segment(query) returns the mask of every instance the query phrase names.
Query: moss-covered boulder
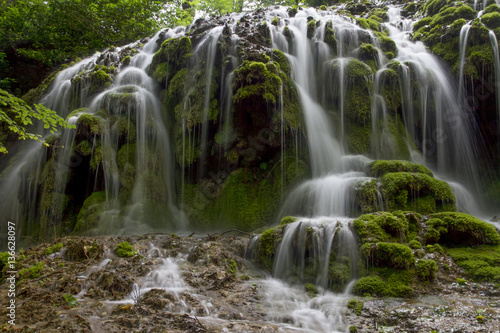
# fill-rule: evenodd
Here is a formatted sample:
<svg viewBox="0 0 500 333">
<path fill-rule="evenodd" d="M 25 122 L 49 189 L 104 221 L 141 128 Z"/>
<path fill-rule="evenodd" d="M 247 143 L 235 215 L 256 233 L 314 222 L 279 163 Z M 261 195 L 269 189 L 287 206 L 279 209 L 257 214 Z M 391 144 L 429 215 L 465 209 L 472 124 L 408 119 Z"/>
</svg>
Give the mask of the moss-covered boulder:
<svg viewBox="0 0 500 333">
<path fill-rule="evenodd" d="M 381 178 L 381 186 L 383 195 L 386 200 L 389 211 L 398 210 L 402 210 L 415 211 L 421 213 L 431 213 L 439 211 L 455 211 L 455 197 L 450 187 L 446 182 L 438 180 L 425 174 L 404 172 L 399 172 L 395 173 L 388 173 Z"/>
<path fill-rule="evenodd" d="M 378 160 L 370 163 L 368 169 L 369 167 L 368 175 L 372 177 L 381 177 L 388 173 L 400 172 L 419 173 L 432 177 L 433 177 L 433 173 L 425 166 L 407 161 L 391 160 Z"/>
<path fill-rule="evenodd" d="M 169 82 L 176 73 L 187 65 L 188 61 L 192 55 L 192 48 L 191 39 L 188 37 L 183 37 L 179 38 L 170 38 L 163 42 L 160 48 L 155 55 L 149 68 L 149 73 L 162 84 Z"/>
<path fill-rule="evenodd" d="M 463 246 L 472 246 L 484 244 L 489 245 L 500 245 L 500 235 L 493 225 L 486 222 L 482 221 L 475 217 L 464 213 L 448 212 L 440 213 L 432 214 L 430 219 L 426 221 L 427 229 L 425 233 L 425 239 L 428 244 L 433 243 L 447 244 L 454 246 L 460 245 Z"/>
<path fill-rule="evenodd" d="M 78 214 L 77 221 L 74 230 L 77 233 L 84 233 L 84 232 L 98 227 L 103 212 L 105 208 L 106 202 L 106 194 L 103 190 L 98 192 L 93 192 L 84 202 Z"/>
<path fill-rule="evenodd" d="M 369 163 L 368 170 L 368 175 L 379 178 L 368 181 L 362 181 L 357 184 L 356 191 L 357 202 L 362 212 L 373 212 L 379 210 L 397 211 L 395 210 L 414 211 L 423 214 L 430 214 L 443 211 L 455 211 L 455 197 L 449 185 L 445 182 L 434 178 L 432 172 L 424 166 L 406 161 L 391 160 L 387 161 L 380 160 Z"/>
</svg>

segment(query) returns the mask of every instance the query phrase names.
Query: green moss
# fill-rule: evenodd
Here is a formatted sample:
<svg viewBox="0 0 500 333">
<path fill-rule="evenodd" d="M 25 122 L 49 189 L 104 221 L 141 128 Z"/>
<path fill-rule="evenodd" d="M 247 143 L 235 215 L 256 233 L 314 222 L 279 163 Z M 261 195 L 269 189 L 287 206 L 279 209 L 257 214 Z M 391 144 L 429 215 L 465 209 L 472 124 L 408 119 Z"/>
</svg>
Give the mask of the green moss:
<svg viewBox="0 0 500 333">
<path fill-rule="evenodd" d="M 410 210 L 419 212 L 419 208 L 427 213 L 445 210 L 453 209 L 455 202 L 455 197 L 451 189 L 447 183 L 436 179 L 421 173 L 397 172 L 385 174 L 381 179 L 381 187 L 384 199 L 390 211 L 397 210 Z M 429 205 L 429 198 L 423 199 L 422 198 L 430 196 L 434 201 L 435 208 Z M 420 201 L 414 201 L 417 199 L 421 199 Z"/>
<path fill-rule="evenodd" d="M 82 107 L 84 108 L 79 108 L 74 110 L 70 112 L 66 118 L 66 121 L 68 121 L 70 117 L 78 116 L 83 113 L 84 114 L 88 114 L 88 108 L 86 107 Z"/>
<path fill-rule="evenodd" d="M 85 113 L 80 115 L 78 119 L 76 124 L 77 128 L 77 138 L 79 136 L 91 139 L 96 135 L 100 135 L 104 132 L 105 128 L 105 124 L 103 119 L 92 114 Z"/>
<path fill-rule="evenodd" d="M 104 191 L 98 192 L 93 192 L 84 202 L 80 210 L 78 215 L 77 220 L 74 231 L 80 233 L 97 227 L 99 223 L 105 204 L 106 200 L 106 195 Z"/>
<path fill-rule="evenodd" d="M 216 211 L 221 212 L 221 219 L 242 230 L 254 230 L 270 222 L 273 212 L 277 208 L 280 198 L 276 196 L 276 189 L 269 179 L 255 180 L 254 175 L 249 169 L 238 169 L 230 174 L 223 186 L 222 192 L 216 205 Z"/>
<path fill-rule="evenodd" d="M 422 281 L 431 281 L 435 279 L 436 273 L 438 269 L 438 267 L 435 261 L 433 260 L 425 260 L 421 259 L 423 260 L 418 260 L 416 264 L 416 273 L 418 278 Z"/>
<path fill-rule="evenodd" d="M 446 251 L 460 267 L 464 268 L 468 276 L 475 281 L 479 281 L 500 282 L 500 246 L 491 246 L 481 245 L 483 246 L 456 248 L 448 248 Z"/>
<path fill-rule="evenodd" d="M 316 21 L 313 19 L 312 19 L 308 21 L 307 26 L 307 36 L 310 40 L 314 35 L 314 34 L 316 27 Z"/>
<path fill-rule="evenodd" d="M 360 206 L 362 213 L 371 213 L 380 210 L 379 203 L 379 195 L 380 193 L 378 189 L 378 185 L 377 180 L 373 179 L 368 181 L 359 181 L 356 186 L 356 203 Z"/>
<path fill-rule="evenodd" d="M 228 273 L 233 275 L 236 276 L 237 272 L 237 264 L 234 259 L 230 259 L 227 264 L 227 271 Z"/>
<path fill-rule="evenodd" d="M 381 22 L 378 21 L 371 18 L 366 19 L 364 18 L 357 18 L 355 19 L 358 25 L 364 29 L 376 31 L 379 31 Z"/>
<path fill-rule="evenodd" d="M 31 279 L 39 277 L 40 273 L 43 270 L 44 266 L 44 262 L 40 262 L 28 268 L 25 268 L 19 271 L 18 275 L 19 275 L 20 280 L 28 278 Z"/>
<path fill-rule="evenodd" d="M 344 71 L 347 82 L 347 86 L 345 92 L 345 112 L 349 118 L 361 125 L 364 125 L 371 117 L 371 99 L 366 97 L 371 95 L 373 87 L 372 75 L 373 73 L 372 69 L 367 65 L 359 60 L 352 58 L 351 57 L 345 67 Z M 338 62 L 335 62 L 334 67 L 334 71 L 337 71 Z"/>
<path fill-rule="evenodd" d="M 341 291 L 347 282 L 348 283 L 351 279 L 351 262 L 349 257 L 344 257 L 336 258 L 332 255 L 330 259 L 330 263 L 328 269 L 328 275 L 329 281 L 333 286 L 333 287 L 337 286 L 341 286 Z"/>
<path fill-rule="evenodd" d="M 376 72 L 377 68 L 378 51 L 377 50 L 373 45 L 366 43 L 361 43 L 359 50 L 358 58 L 361 60 L 371 68 L 373 72 Z"/>
<path fill-rule="evenodd" d="M 360 278 L 356 281 L 353 287 L 353 294 L 358 295 L 364 296 L 362 295 L 379 296 L 385 296 L 388 291 L 385 283 L 380 277 L 376 276 L 369 276 Z"/>
<path fill-rule="evenodd" d="M 380 46 L 383 52 L 385 53 L 389 52 L 396 56 L 398 55 L 398 49 L 394 41 L 384 33 L 382 32 L 375 32 L 375 35 L 379 41 Z"/>
<path fill-rule="evenodd" d="M 500 27 L 500 13 L 498 12 L 492 12 L 484 14 L 481 18 L 481 21 L 490 29 L 495 29 Z"/>
<path fill-rule="evenodd" d="M 90 89 L 90 93 L 95 93 L 101 91 L 110 85 L 112 80 L 109 74 L 105 71 L 101 69 L 98 70 L 91 73 L 90 78 L 91 87 Z"/>
<path fill-rule="evenodd" d="M 92 149 L 92 145 L 89 141 L 85 140 L 83 140 L 75 146 L 74 151 L 80 155 L 83 156 L 87 156 L 91 155 L 93 151 Z"/>
<path fill-rule="evenodd" d="M 423 10 L 425 12 L 429 15 L 432 15 L 436 14 L 446 5 L 447 1 L 448 0 L 430 0 L 424 5 Z"/>
<path fill-rule="evenodd" d="M 268 271 L 272 271 L 273 264 L 275 251 L 276 245 L 277 247 L 278 238 L 280 235 L 280 231 L 277 227 L 269 229 L 263 232 L 259 238 L 259 242 L 257 252 L 257 259 Z"/>
<path fill-rule="evenodd" d="M 152 62 L 149 68 L 149 73 L 162 84 L 169 82 L 174 75 L 181 69 L 186 67 L 188 61 L 192 54 L 192 48 L 191 39 L 187 37 L 183 37 L 179 38 L 170 38 L 163 42 L 160 48 L 153 58 Z"/>
<path fill-rule="evenodd" d="M 260 62 L 256 62 L 244 61 L 242 65 L 234 71 L 235 93 L 232 100 L 236 103 L 244 103 L 246 100 L 258 97 L 259 98 L 263 98 L 266 102 L 276 103 L 280 94 L 282 82 L 281 78 L 275 73 L 265 64 Z"/>
<path fill-rule="evenodd" d="M 405 241 L 409 228 L 409 223 L 405 216 L 402 212 L 395 212 L 391 213 L 385 212 L 370 214 L 364 214 L 354 221 L 354 226 L 355 230 L 361 238 L 363 244 L 370 244 L 379 242 L 396 241 Z"/>
<path fill-rule="evenodd" d="M 421 243 L 419 241 L 415 240 L 411 240 L 408 244 L 411 249 L 421 249 L 422 247 Z"/>
<path fill-rule="evenodd" d="M 345 138 L 346 144 L 350 153 L 355 154 L 369 154 L 370 150 L 372 130 L 372 126 L 367 122 L 362 125 L 351 121 L 348 125 L 347 130 L 345 134 Z"/>
<path fill-rule="evenodd" d="M 416 22 L 415 23 L 413 27 L 413 31 L 415 32 L 424 27 L 428 25 L 432 22 L 432 17 L 431 17 L 428 16 L 421 19 Z"/>
<path fill-rule="evenodd" d="M 314 284 L 310 283 L 306 283 L 304 286 L 304 288 L 307 294 L 312 298 L 317 296 L 318 294 L 318 290 Z"/>
<path fill-rule="evenodd" d="M 327 22 L 325 27 L 324 42 L 328 45 L 329 45 L 333 53 L 336 54 L 337 52 L 337 41 L 335 37 L 335 33 L 332 22 L 330 21 L 328 22 Z"/>
<path fill-rule="evenodd" d="M 271 58 L 273 62 L 275 62 L 279 64 L 281 70 L 288 76 L 290 75 L 291 71 L 291 69 L 287 58 L 285 54 L 281 51 L 277 49 L 273 49 L 271 54 Z"/>
<path fill-rule="evenodd" d="M 45 251 L 45 254 L 48 255 L 58 252 L 62 249 L 63 245 L 63 243 L 58 243 L 51 246 L 47 247 Z"/>
<path fill-rule="evenodd" d="M 413 266 L 415 259 L 411 250 L 407 245 L 395 243 L 388 243 L 380 242 L 376 244 L 371 246 L 364 246 L 363 248 L 365 256 L 372 259 L 376 267 L 387 267 L 403 269 L 408 269 Z"/>
<path fill-rule="evenodd" d="M 118 244 L 114 250 L 114 252 L 117 256 L 125 258 L 132 257 L 138 254 L 138 251 L 134 249 L 134 248 L 130 243 L 126 242 L 122 242 Z"/>
<path fill-rule="evenodd" d="M 282 218 L 280 222 L 280 226 L 284 226 L 284 225 L 292 223 L 297 221 L 298 219 L 296 217 L 290 216 L 286 216 Z"/>
<path fill-rule="evenodd" d="M 280 19 L 276 16 L 275 16 L 272 21 L 271 24 L 276 26 L 280 25 L 279 24 Z"/>
<path fill-rule="evenodd" d="M 359 316 L 359 314 L 360 316 L 364 306 L 364 302 L 360 300 L 352 299 L 350 300 L 349 300 L 347 304 L 347 308 L 353 310 L 355 314 Z"/>
<path fill-rule="evenodd" d="M 477 218 L 467 214 L 463 213 L 444 212 L 431 215 L 432 218 L 425 222 L 428 228 L 425 235 L 426 243 L 433 243 L 461 245 L 471 246 L 483 244 L 496 245 L 500 244 L 500 236 L 494 226 Z"/>
<path fill-rule="evenodd" d="M 124 66 L 128 66 L 130 64 L 131 56 L 128 56 L 124 57 L 121 61 L 122 65 Z"/>
<path fill-rule="evenodd" d="M 369 166 L 369 170 L 368 174 L 372 177 L 381 177 L 388 173 L 401 172 L 420 173 L 428 176 L 433 177 L 433 173 L 425 166 L 407 161 L 391 160 L 378 160 L 370 163 Z"/>
</svg>

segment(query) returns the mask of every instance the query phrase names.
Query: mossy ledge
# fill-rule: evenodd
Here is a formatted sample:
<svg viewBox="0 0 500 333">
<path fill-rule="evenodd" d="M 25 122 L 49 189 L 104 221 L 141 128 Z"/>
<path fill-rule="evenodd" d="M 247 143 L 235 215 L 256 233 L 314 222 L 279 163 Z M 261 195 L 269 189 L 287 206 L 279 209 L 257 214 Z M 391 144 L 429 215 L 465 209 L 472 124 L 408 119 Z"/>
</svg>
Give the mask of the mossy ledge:
<svg viewBox="0 0 500 333">
<path fill-rule="evenodd" d="M 423 214 L 429 214 L 456 210 L 456 199 L 452 190 L 448 183 L 434 178 L 432 173 L 427 167 L 406 161 L 390 160 L 379 160 L 369 163 L 367 170 L 368 175 L 379 178 L 371 180 L 359 182 L 356 188 L 356 193 L 357 203 L 363 213 L 368 213 L 380 210 L 395 211 L 399 210 L 410 211 L 414 211 Z"/>
</svg>

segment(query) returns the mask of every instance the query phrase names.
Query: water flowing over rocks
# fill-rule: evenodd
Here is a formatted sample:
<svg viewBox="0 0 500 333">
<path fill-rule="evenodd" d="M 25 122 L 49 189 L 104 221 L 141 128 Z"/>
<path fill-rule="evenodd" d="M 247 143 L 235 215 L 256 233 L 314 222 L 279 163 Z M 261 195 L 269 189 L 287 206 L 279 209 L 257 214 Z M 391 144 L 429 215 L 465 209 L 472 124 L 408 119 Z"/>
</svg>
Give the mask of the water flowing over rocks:
<svg viewBox="0 0 500 333">
<path fill-rule="evenodd" d="M 457 283 L 457 277 L 463 276 L 459 268 L 446 255 L 434 254 L 434 260 L 447 260 L 452 269 L 447 272 L 441 271 L 434 282 L 423 287 L 426 293 L 410 298 L 387 298 L 352 296 L 347 293 L 335 294 L 319 287 L 313 293 L 302 285 L 288 285 L 280 280 L 271 278 L 243 256 L 250 237 L 220 236 L 215 234 L 207 237 L 166 235 L 160 234 L 128 237 L 99 237 L 85 247 L 94 246 L 105 249 L 97 257 L 67 259 L 65 254 L 71 244 L 81 244 L 87 242 L 85 238 L 59 239 L 63 247 L 48 255 L 57 243 L 41 245 L 24 251 L 18 258 L 19 271 L 43 262 L 43 267 L 36 276 L 19 275 L 17 289 L 17 326 L 10 328 L 23 331 L 46 332 L 65 330 L 76 332 L 339 332 L 352 331 L 354 325 L 358 332 L 422 331 L 496 332 L 500 324 L 500 294 L 494 284 L 465 282 Z M 114 255 L 115 246 L 127 240 L 138 252 L 133 257 L 123 258 Z M 5 316 L 7 285 L 4 279 L 0 288 L 0 316 Z"/>
</svg>

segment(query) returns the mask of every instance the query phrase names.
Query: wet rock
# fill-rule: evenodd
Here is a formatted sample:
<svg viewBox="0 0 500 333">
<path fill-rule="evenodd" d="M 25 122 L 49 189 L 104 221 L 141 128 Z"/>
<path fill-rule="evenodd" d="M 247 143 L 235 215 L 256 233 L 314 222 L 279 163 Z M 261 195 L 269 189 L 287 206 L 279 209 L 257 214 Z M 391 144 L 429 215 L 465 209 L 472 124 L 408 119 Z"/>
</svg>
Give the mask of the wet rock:
<svg viewBox="0 0 500 333">
<path fill-rule="evenodd" d="M 96 280 L 96 286 L 108 293 L 116 299 L 120 299 L 127 295 L 131 291 L 133 283 L 132 279 L 128 275 L 124 274 L 120 274 L 113 272 L 103 272 Z"/>
</svg>

